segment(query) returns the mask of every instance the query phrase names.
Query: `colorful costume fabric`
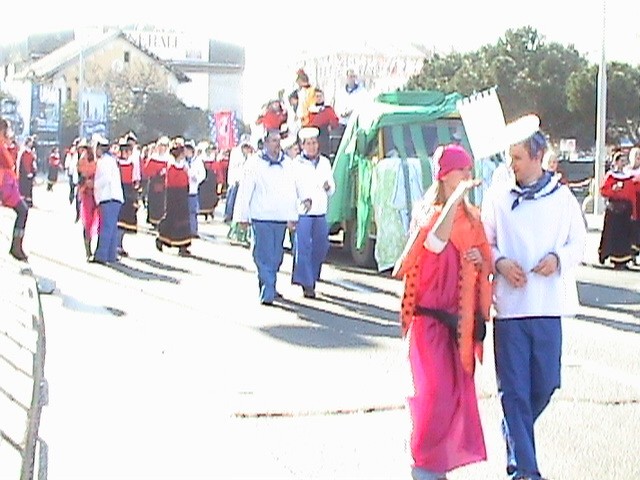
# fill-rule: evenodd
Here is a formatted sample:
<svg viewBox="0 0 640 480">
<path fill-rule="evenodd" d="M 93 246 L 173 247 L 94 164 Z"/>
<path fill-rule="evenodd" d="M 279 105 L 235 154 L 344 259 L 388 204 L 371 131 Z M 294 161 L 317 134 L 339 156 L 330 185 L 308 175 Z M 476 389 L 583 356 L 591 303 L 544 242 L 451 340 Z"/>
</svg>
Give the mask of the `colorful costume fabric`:
<svg viewBox="0 0 640 480">
<path fill-rule="evenodd" d="M 482 338 L 476 333 L 478 321 L 483 323 L 489 319 L 492 292 L 489 276 L 492 270 L 492 255 L 476 210 L 469 206 L 460 206 L 455 213 L 453 232 L 443 251 L 437 254 L 425 248 L 424 243 L 441 212 L 441 205 L 419 205 L 407 247 L 396 265 L 394 276 L 405 279 L 401 313 L 402 331 L 409 338 L 409 353 L 415 393 L 408 399 L 413 425 L 411 440 L 411 450 L 416 467 L 433 472 L 446 472 L 461 466 L 486 459 L 486 454 L 473 377 L 476 356 L 482 361 Z M 480 249 L 483 260 L 480 268 L 462 258 L 463 254 L 473 247 Z M 446 325 L 441 319 L 448 315 L 455 319 L 455 325 Z"/>
</svg>

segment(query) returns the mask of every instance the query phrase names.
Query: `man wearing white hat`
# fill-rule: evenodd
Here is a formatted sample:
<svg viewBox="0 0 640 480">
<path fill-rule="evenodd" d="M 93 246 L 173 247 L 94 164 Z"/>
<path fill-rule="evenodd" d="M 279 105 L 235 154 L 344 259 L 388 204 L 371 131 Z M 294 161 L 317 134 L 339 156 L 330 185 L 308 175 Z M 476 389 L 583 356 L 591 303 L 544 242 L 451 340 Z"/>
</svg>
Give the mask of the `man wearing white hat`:
<svg viewBox="0 0 640 480">
<path fill-rule="evenodd" d="M 494 328 L 495 359 L 498 388 L 504 415 L 503 430 L 507 447 L 507 473 L 511 479 L 541 479 L 536 457 L 534 422 L 547 406 L 554 391 L 560 387 L 560 376 L 562 341 L 561 316 L 571 313 L 568 299 L 569 288 L 575 290 L 575 280 L 570 281 L 572 270 L 583 258 L 586 233 L 579 204 L 567 186 L 561 185 L 557 177 L 542 169 L 542 160 L 547 146 L 545 136 L 539 129 L 539 118 L 529 114 L 508 125 L 506 129 L 507 141 L 515 181 L 496 184 L 486 194 L 482 207 L 482 219 L 495 261 L 495 300 L 496 316 Z"/>
<path fill-rule="evenodd" d="M 302 145 L 302 151 L 296 160 L 299 195 L 303 202 L 303 208 L 298 220 L 294 241 L 294 261 L 292 275 L 292 283 L 299 285 L 303 288 L 304 298 L 316 298 L 315 286 L 320 276 L 321 267 L 329 250 L 328 227 L 326 217 L 328 198 L 335 192 L 335 185 L 330 161 L 319 152 L 319 130 L 314 127 L 305 127 L 300 130 L 299 135 Z"/>
</svg>

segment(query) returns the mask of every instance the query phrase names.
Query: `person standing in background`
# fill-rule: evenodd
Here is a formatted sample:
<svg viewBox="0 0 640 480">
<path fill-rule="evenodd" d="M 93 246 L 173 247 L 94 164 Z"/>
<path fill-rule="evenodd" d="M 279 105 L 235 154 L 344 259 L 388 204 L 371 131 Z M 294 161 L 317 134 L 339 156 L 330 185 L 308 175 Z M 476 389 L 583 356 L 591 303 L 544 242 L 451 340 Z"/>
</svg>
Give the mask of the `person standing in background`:
<svg viewBox="0 0 640 480">
<path fill-rule="evenodd" d="M 54 146 L 51 150 L 48 160 L 48 170 L 47 187 L 47 191 L 52 191 L 53 185 L 57 182 L 58 176 L 60 170 L 61 160 L 58 147 Z"/>
<path fill-rule="evenodd" d="M 199 238 L 198 231 L 198 213 L 200 208 L 199 203 L 199 198 L 198 193 L 199 187 L 206 177 L 205 167 L 201 157 L 196 154 L 195 144 L 192 140 L 185 142 L 185 159 L 188 167 L 189 181 L 189 207 L 190 229 L 192 238 Z"/>
<path fill-rule="evenodd" d="M 34 142 L 33 137 L 27 137 L 23 146 L 18 153 L 19 177 L 19 181 L 20 193 L 29 207 L 33 206 L 33 202 L 32 198 L 33 194 L 33 185 L 37 169 L 37 165 L 36 156 L 33 147 Z"/>
<path fill-rule="evenodd" d="M 118 248 L 119 240 L 117 224 L 120 210 L 124 200 L 121 177 L 117 159 L 111 154 L 109 141 L 103 137 L 98 137 L 96 141 L 96 166 L 94 182 L 94 198 L 100 212 L 100 217 L 97 248 L 93 259 L 94 263 L 106 264 L 116 262 L 118 258 Z"/>
</svg>

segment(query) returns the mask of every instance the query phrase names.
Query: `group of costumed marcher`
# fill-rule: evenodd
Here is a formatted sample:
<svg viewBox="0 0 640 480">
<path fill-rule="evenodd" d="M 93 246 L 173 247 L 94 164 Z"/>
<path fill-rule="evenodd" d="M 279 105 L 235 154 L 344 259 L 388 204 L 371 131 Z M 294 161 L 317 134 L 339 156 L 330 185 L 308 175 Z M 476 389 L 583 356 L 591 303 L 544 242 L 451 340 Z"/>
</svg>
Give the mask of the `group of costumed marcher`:
<svg viewBox="0 0 640 480">
<path fill-rule="evenodd" d="M 635 147 L 630 150 L 628 160 L 620 150 L 612 154 L 611 167 L 607 173 L 600 189 L 601 194 L 607 201 L 602 234 L 598 252 L 600 263 L 604 264 L 607 258 L 617 270 L 627 269 L 630 262 L 637 263 L 637 257 L 640 253 L 640 148 Z"/>
<path fill-rule="evenodd" d="M 116 142 L 110 142 L 99 134 L 93 138 L 91 145 L 84 139 L 75 139 L 65 157 L 65 169 L 69 178 L 69 203 L 76 202 L 77 214 L 76 221 L 82 221 L 83 241 L 87 260 L 96 263 L 111 263 L 129 255 L 123 244 L 125 234 L 138 232 L 138 209 L 143 202 L 147 207 L 147 220 L 157 231 L 156 247 L 160 250 L 164 247 L 177 247 L 181 256 L 190 255 L 188 248 L 192 239 L 198 237 L 197 217 L 204 209 L 212 215 L 218 200 L 218 184 L 216 176 L 207 183 L 205 161 L 212 149 L 208 143 L 200 143 L 196 149 L 194 144 L 178 138 L 171 141 L 166 137 L 162 137 L 155 143 L 141 149 L 134 133 L 130 132 Z M 148 196 L 143 195 L 145 183 Z"/>
<path fill-rule="evenodd" d="M 321 269 L 329 249 L 328 228 L 326 218 L 328 198 L 336 190 L 329 160 L 319 152 L 319 132 L 317 128 L 308 127 L 300 130 L 298 136 L 301 146 L 301 153 L 292 158 L 283 149 L 284 144 L 280 130 L 269 130 L 262 143 L 263 147 L 247 159 L 242 177 L 238 183 L 237 197 L 233 211 L 233 221 L 241 228 L 251 228 L 253 258 L 257 268 L 259 300 L 264 305 L 271 305 L 283 296 L 276 290 L 276 279 L 283 260 L 285 235 L 288 230 L 293 241 L 293 262 L 292 283 L 301 286 L 305 298 L 316 298 L 316 283 L 320 278 Z M 287 151 L 292 152 L 291 145 L 287 145 Z M 287 143 L 292 141 L 288 136 Z"/>
</svg>

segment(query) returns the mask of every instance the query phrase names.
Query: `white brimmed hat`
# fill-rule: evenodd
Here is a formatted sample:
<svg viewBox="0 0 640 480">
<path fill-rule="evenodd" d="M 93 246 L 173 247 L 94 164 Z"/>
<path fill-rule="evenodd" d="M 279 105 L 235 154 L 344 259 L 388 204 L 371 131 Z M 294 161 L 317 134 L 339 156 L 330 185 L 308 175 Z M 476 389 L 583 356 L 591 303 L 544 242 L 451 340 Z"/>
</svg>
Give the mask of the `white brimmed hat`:
<svg viewBox="0 0 640 480">
<path fill-rule="evenodd" d="M 304 127 L 299 130 L 298 137 L 299 137 L 301 141 L 303 141 L 307 139 L 316 138 L 318 137 L 320 132 L 318 128 L 316 127 Z"/>
<path fill-rule="evenodd" d="M 540 120 L 538 116 L 534 114 L 529 114 L 519 118 L 512 122 L 507 124 L 505 130 L 505 144 L 508 146 L 515 145 L 523 142 L 530 138 L 540 130 Z"/>
</svg>

